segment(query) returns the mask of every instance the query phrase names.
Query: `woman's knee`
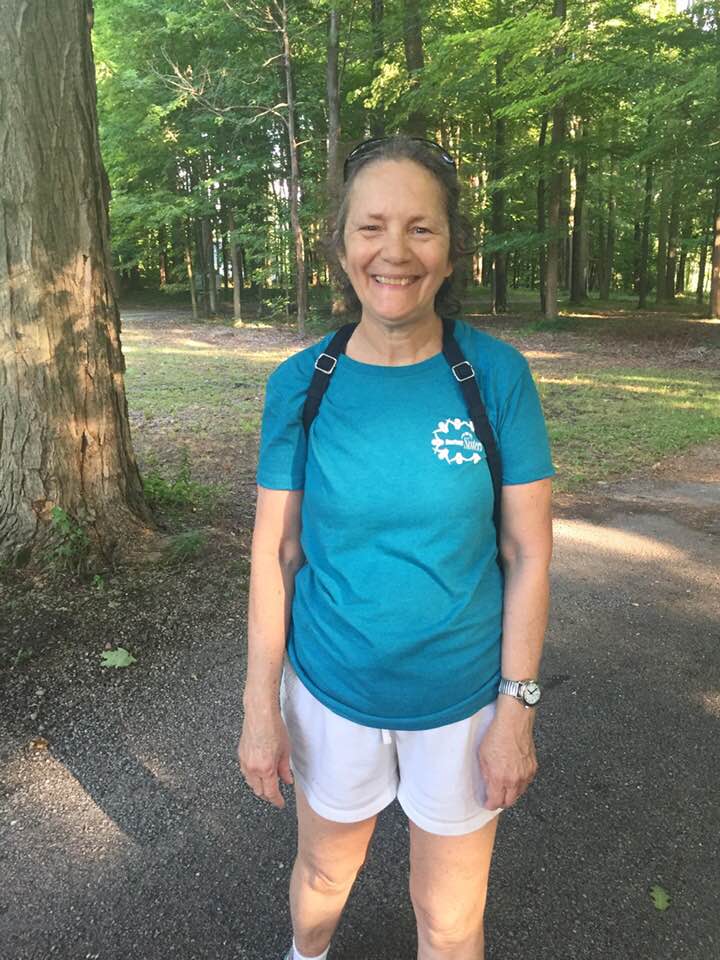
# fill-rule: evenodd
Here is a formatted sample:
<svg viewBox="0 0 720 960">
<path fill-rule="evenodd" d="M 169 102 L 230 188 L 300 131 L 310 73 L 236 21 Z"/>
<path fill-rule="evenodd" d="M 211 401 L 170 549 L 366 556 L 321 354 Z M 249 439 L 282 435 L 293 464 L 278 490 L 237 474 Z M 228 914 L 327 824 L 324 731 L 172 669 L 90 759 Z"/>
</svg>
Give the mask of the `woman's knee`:
<svg viewBox="0 0 720 960">
<path fill-rule="evenodd" d="M 430 894 L 427 890 L 420 890 L 411 883 L 410 892 L 420 938 L 429 945 L 438 950 L 448 949 L 472 942 L 482 944 L 483 932 L 484 902 L 477 899 L 470 903 L 463 902 Z"/>
<path fill-rule="evenodd" d="M 296 861 L 296 868 L 305 884 L 315 892 L 330 896 L 346 894 L 352 886 L 364 861 L 355 859 L 343 862 L 333 861 L 329 862 L 319 858 L 306 851 L 300 851 Z"/>
</svg>

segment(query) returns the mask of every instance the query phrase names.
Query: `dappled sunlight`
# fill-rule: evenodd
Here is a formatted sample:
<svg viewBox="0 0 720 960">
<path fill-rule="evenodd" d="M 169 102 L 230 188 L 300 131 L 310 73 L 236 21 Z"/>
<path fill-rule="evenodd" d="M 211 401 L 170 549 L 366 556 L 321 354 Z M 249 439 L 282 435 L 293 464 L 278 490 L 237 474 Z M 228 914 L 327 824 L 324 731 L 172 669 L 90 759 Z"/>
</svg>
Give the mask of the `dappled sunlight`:
<svg viewBox="0 0 720 960">
<path fill-rule="evenodd" d="M 577 359 L 577 353 L 568 351 L 560 351 L 534 350 L 522 349 L 523 354 L 527 359 L 537 361 L 567 361 Z"/>
<path fill-rule="evenodd" d="M 36 832 L 40 823 L 50 834 L 48 841 L 56 849 L 60 847 L 71 860 L 86 859 L 95 861 L 116 853 L 129 842 L 134 842 L 111 816 L 106 813 L 64 763 L 55 758 L 50 751 L 45 750 L 31 762 L 20 758 L 9 766 L 17 772 L 16 783 L 11 786 L 9 819 L 13 829 Z"/>
<path fill-rule="evenodd" d="M 556 540 L 583 546 L 598 548 L 605 552 L 616 554 L 620 556 L 641 559 L 645 558 L 653 561 L 664 560 L 687 563 L 686 552 L 652 537 L 598 525 L 582 520 L 554 519 L 554 535 Z"/>
<path fill-rule="evenodd" d="M 720 719 L 720 690 L 706 690 L 699 693 L 696 699 L 700 706 L 712 717 L 716 719 Z"/>
</svg>

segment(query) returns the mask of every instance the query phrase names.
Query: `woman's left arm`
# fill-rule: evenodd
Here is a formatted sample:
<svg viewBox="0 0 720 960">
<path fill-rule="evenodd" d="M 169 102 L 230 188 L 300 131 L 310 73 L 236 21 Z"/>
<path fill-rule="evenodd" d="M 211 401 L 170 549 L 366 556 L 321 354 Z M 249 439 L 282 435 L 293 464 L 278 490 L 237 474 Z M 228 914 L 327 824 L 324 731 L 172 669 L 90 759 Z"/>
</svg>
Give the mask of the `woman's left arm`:
<svg viewBox="0 0 720 960">
<path fill-rule="evenodd" d="M 549 606 L 549 570 L 552 548 L 551 479 L 543 479 L 532 483 L 502 486 L 501 551 L 505 574 L 502 653 L 502 676 L 513 681 L 538 677 Z M 487 809 L 510 806 L 526 789 L 536 774 L 537 766 L 533 736 L 534 708 L 527 708 L 512 696 L 498 695 L 495 717 L 481 744 L 479 758 L 487 793 Z"/>
</svg>

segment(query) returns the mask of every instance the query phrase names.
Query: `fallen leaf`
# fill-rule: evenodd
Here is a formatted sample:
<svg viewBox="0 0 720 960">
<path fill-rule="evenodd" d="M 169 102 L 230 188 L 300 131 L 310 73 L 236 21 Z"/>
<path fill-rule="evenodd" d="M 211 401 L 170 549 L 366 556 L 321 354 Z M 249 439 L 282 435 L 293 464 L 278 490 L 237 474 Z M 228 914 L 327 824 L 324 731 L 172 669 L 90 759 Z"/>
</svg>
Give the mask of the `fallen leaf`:
<svg viewBox="0 0 720 960">
<path fill-rule="evenodd" d="M 111 651 L 104 651 L 101 655 L 103 661 L 101 665 L 104 667 L 113 667 L 117 668 L 126 667 L 136 662 L 136 658 L 131 655 L 125 648 L 121 647 Z"/>
<path fill-rule="evenodd" d="M 657 885 L 655 885 L 650 888 L 650 896 L 656 909 L 660 911 L 666 911 L 670 905 L 671 898 L 665 889 Z"/>
</svg>

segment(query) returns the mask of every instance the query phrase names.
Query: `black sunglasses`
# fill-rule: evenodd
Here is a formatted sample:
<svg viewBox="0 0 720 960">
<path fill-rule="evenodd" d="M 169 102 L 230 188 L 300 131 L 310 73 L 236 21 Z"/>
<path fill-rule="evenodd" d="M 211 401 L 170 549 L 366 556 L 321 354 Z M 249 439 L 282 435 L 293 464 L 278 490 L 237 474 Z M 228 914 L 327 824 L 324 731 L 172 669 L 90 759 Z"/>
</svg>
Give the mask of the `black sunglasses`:
<svg viewBox="0 0 720 960">
<path fill-rule="evenodd" d="M 382 138 L 373 138 L 362 142 L 353 149 L 345 160 L 343 170 L 343 177 L 345 183 L 348 178 L 348 174 L 349 166 L 362 157 L 373 152 L 379 145 L 389 141 L 393 137 L 386 137 Z M 431 148 L 440 156 L 443 161 L 456 170 L 456 165 L 455 161 L 439 143 L 422 138 L 412 137 L 408 139 L 414 142 L 421 143 Z"/>
</svg>

